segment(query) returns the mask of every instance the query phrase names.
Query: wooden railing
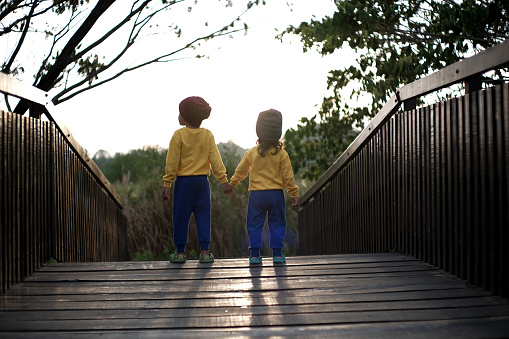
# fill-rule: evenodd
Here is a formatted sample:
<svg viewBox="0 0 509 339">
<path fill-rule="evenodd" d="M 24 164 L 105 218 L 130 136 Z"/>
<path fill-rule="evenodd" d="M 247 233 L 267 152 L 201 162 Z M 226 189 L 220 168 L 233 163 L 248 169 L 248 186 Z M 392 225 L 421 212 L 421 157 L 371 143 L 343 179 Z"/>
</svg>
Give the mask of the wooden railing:
<svg viewBox="0 0 509 339">
<path fill-rule="evenodd" d="M 401 88 L 397 92 L 328 171 L 305 193 L 301 200 L 303 207 L 299 214 L 300 254 L 365 253 L 396 251 L 404 252 L 455 275 L 471 284 L 482 287 L 491 292 L 505 297 L 509 296 L 509 162 L 509 85 L 503 84 L 419 109 L 410 108 L 418 97 L 459 82 L 466 82 L 488 71 L 509 65 L 509 41 L 459 62 Z"/>
<path fill-rule="evenodd" d="M 119 196 L 92 160 L 75 139 L 67 128 L 56 123 L 50 113 L 53 106 L 47 98 L 47 93 L 0 73 L 0 92 L 30 101 L 33 109 L 46 115 L 47 121 L 8 112 L 0 111 L 0 158 L 2 162 L 0 170 L 0 254 L 1 258 L 0 293 L 5 291 L 51 259 L 59 261 L 113 261 L 128 260 L 127 245 L 127 225 Z"/>
</svg>

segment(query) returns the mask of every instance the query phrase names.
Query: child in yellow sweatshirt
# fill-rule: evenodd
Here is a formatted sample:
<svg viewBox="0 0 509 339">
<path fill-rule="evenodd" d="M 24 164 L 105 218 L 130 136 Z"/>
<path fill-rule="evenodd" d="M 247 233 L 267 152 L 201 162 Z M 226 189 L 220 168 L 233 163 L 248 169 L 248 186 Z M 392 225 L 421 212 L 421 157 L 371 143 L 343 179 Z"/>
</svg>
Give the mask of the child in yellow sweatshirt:
<svg viewBox="0 0 509 339">
<path fill-rule="evenodd" d="M 295 183 L 291 164 L 288 154 L 283 148 L 283 144 L 280 140 L 282 133 L 282 115 L 278 110 L 270 109 L 259 114 L 256 127 L 258 139 L 256 146 L 247 151 L 238 165 L 235 173 L 229 183 L 234 188 L 249 174 L 249 197 L 246 223 L 250 242 L 250 264 L 258 264 L 262 262 L 260 251 L 262 244 L 262 230 L 267 216 L 270 236 L 270 246 L 273 252 L 273 263 L 285 263 L 285 258 L 281 251 L 284 247 L 283 241 L 286 230 L 285 201 L 283 189 L 287 188 L 288 192 L 293 198 L 292 204 L 295 208 L 299 205 L 298 188 Z"/>
<path fill-rule="evenodd" d="M 171 185 L 174 181 L 173 214 L 173 235 L 176 251 L 171 254 L 170 258 L 171 262 L 183 263 L 187 260 L 184 252 L 188 237 L 189 220 L 192 212 L 196 222 L 198 240 L 200 244 L 201 250 L 199 261 L 203 263 L 210 263 L 214 261 L 213 255 L 209 250 L 209 245 L 211 238 L 211 204 L 210 185 L 208 179 L 211 170 L 214 175 L 220 182 L 225 193 L 231 193 L 232 189 L 228 183 L 225 169 L 212 132 L 204 128 L 200 128 L 201 122 L 209 117 L 212 107 L 201 97 L 194 96 L 184 99 L 179 105 L 179 124 L 185 126 L 175 132 L 170 142 L 166 160 L 165 174 L 163 178 L 164 186 L 162 193 L 163 199 L 168 200 Z"/>
</svg>

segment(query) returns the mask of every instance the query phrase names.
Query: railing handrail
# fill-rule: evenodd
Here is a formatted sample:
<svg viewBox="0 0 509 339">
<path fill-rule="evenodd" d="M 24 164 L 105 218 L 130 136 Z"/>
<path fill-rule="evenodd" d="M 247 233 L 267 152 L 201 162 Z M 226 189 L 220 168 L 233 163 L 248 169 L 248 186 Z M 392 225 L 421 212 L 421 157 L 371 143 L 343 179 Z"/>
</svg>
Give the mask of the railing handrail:
<svg viewBox="0 0 509 339">
<path fill-rule="evenodd" d="M 355 156 L 370 139 L 397 111 L 404 102 L 412 100 L 422 96 L 464 81 L 473 78 L 486 72 L 509 64 L 509 41 L 506 41 L 481 52 L 474 56 L 462 60 L 404 86 L 395 92 L 390 99 L 341 155 L 317 181 L 309 190 L 304 193 L 301 199 L 301 205 L 304 205 L 328 183 Z"/>
<path fill-rule="evenodd" d="M 31 85 L 28 85 L 19 80 L 0 72 L 0 92 L 41 105 L 44 108 L 43 112 L 49 121 L 53 123 L 85 166 L 94 177 L 101 187 L 103 187 L 111 198 L 115 201 L 118 206 L 122 208 L 123 204 L 120 196 L 92 159 L 85 150 L 73 136 L 69 129 L 65 125 L 61 125 L 52 117 L 51 113 L 55 107 L 50 99 L 48 93 Z"/>
</svg>

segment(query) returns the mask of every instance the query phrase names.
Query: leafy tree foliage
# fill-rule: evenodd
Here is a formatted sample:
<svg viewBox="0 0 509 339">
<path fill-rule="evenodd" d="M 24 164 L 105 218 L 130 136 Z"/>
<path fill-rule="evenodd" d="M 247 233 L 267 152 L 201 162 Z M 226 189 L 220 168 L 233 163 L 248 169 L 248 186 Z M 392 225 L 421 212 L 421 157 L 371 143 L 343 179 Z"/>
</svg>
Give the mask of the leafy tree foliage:
<svg viewBox="0 0 509 339">
<path fill-rule="evenodd" d="M 324 99 L 318 116 L 303 120 L 296 130 L 289 130 L 285 135 L 288 150 L 298 167 L 307 167 L 303 177 L 317 179 L 347 147 L 354 137 L 353 128 L 362 128 L 366 120 L 373 117 L 398 88 L 472 54 L 506 40 L 509 34 L 509 0 L 488 0 L 484 1 L 466 0 L 459 1 L 449 0 L 430 1 L 424 0 L 335 0 L 337 12 L 320 20 L 313 19 L 296 27 L 292 26 L 279 36 L 281 40 L 285 34 L 299 34 L 305 51 L 315 47 L 323 56 L 347 46 L 357 52 L 357 58 L 351 67 L 330 71 L 327 83 L 333 94 Z M 504 72 L 496 71 L 487 82 L 499 81 L 504 78 Z M 364 105 L 355 103 L 365 93 L 370 95 L 371 102 Z"/>
<path fill-rule="evenodd" d="M 135 150 L 130 150 L 127 154 L 117 153 L 114 157 L 110 157 L 108 153 L 101 150 L 96 153 L 93 158 L 94 162 L 100 167 L 104 175 L 112 182 L 121 182 L 125 176 L 128 176 L 130 181 L 137 182 L 148 180 L 155 176 L 162 180 L 161 169 L 163 165 L 163 173 L 167 150 L 154 146 L 145 146 L 144 148 Z"/>
<path fill-rule="evenodd" d="M 176 54 L 188 50 L 195 49 L 200 43 L 221 36 L 228 35 L 248 29 L 246 23 L 239 27 L 242 16 L 255 5 L 266 2 L 258 0 L 244 2 L 248 6 L 234 19 L 210 30 L 200 37 L 186 37 L 187 41 L 173 45 L 169 42 L 167 48 L 156 55 L 151 55 L 147 52 L 133 56 L 128 53 L 146 37 L 171 32 L 180 38 L 183 33 L 181 26 L 188 18 L 176 12 L 179 7 L 186 6 L 188 13 L 201 4 L 199 1 L 189 1 L 190 5 L 185 5 L 184 0 L 141 0 L 131 1 L 131 8 L 125 13 L 112 13 L 112 4 L 122 2 L 113 0 L 13 0 L 0 2 L 0 40 L 5 47 L 5 58 L 0 65 L 0 71 L 18 77 L 35 65 L 33 85 L 45 91 L 58 88 L 58 92 L 52 99 L 53 103 L 57 104 L 70 99 L 79 94 L 113 80 L 125 74 L 151 64 L 174 60 Z M 111 18 L 103 32 L 92 31 L 100 20 L 106 17 Z M 36 43 L 49 42 L 43 50 L 30 48 L 31 40 L 29 36 L 35 36 Z M 13 112 L 24 114 L 28 108 L 26 102 L 22 100 L 17 105 Z M 233 7 L 233 0 L 217 0 L 219 8 Z M 6 103 L 8 110 L 13 111 L 6 96 Z M 123 6 L 129 2 L 122 1 Z M 124 42 L 120 37 L 124 34 Z"/>
</svg>

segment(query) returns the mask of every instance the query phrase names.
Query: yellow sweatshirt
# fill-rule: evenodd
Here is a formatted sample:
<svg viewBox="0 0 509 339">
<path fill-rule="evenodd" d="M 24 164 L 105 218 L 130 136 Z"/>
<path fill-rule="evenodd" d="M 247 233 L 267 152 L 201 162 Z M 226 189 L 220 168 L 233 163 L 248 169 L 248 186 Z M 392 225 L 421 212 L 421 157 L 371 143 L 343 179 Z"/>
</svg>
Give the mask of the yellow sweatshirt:
<svg viewBox="0 0 509 339">
<path fill-rule="evenodd" d="M 170 143 L 166 159 L 165 176 L 163 177 L 164 187 L 170 187 L 177 176 L 184 176 L 209 175 L 211 168 L 214 175 L 222 184 L 227 182 L 226 171 L 216 144 L 212 132 L 204 128 L 200 128 L 194 129 L 185 127 L 175 131 Z"/>
<path fill-rule="evenodd" d="M 290 195 L 296 199 L 298 196 L 298 188 L 295 183 L 291 163 L 287 152 L 283 149 L 279 151 L 276 155 L 273 155 L 274 149 L 271 148 L 263 158 L 258 152 L 257 145 L 246 152 L 236 169 L 235 173 L 231 179 L 230 183 L 234 188 L 250 173 L 249 184 L 249 191 L 280 189 L 287 188 Z"/>
</svg>

